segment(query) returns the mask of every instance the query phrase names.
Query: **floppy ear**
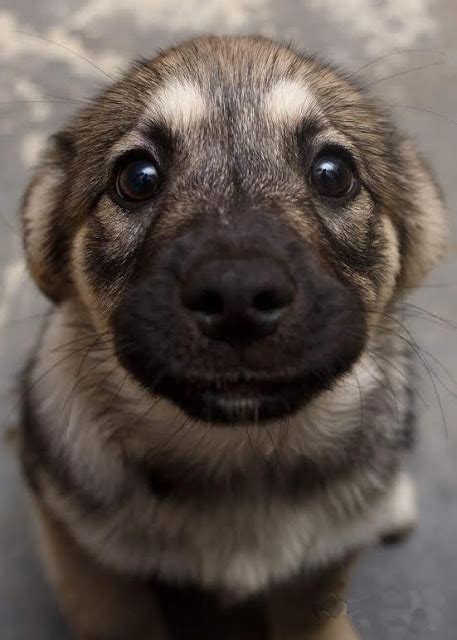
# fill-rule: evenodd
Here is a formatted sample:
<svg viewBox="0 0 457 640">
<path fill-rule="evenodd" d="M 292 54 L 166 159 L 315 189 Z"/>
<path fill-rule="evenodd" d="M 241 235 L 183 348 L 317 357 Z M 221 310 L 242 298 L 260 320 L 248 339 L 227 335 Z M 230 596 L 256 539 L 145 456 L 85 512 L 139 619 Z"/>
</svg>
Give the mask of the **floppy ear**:
<svg viewBox="0 0 457 640">
<path fill-rule="evenodd" d="M 418 152 L 413 142 L 408 139 L 403 139 L 400 145 L 400 155 L 405 170 L 403 176 L 406 199 L 404 210 L 400 212 L 402 232 L 402 254 L 403 258 L 402 273 L 400 280 L 400 286 L 413 287 L 418 285 L 434 266 L 438 263 L 445 253 L 446 243 L 447 215 L 442 193 L 433 176 L 432 172 Z"/>
<path fill-rule="evenodd" d="M 69 136 L 64 132 L 51 138 L 23 198 L 21 213 L 25 253 L 29 270 L 36 283 L 47 297 L 56 302 L 68 297 L 71 290 L 68 263 L 69 237 L 69 219 L 66 220 L 65 211 L 69 188 L 69 168 L 72 155 L 72 144 Z"/>
</svg>

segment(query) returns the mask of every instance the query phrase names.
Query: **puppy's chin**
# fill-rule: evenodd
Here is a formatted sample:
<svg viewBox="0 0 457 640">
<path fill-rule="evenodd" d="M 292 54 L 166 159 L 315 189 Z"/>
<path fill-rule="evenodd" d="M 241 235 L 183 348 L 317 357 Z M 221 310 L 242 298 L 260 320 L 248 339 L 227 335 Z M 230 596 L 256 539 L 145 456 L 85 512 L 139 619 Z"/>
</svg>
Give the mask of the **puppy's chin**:
<svg viewBox="0 0 457 640">
<path fill-rule="evenodd" d="M 175 370 L 173 375 L 163 369 L 161 374 L 149 377 L 132 352 L 117 353 L 122 365 L 153 395 L 158 395 L 166 399 L 190 417 L 198 421 L 222 426 L 239 425 L 260 425 L 265 422 L 282 419 L 292 415 L 302 409 L 316 396 L 332 387 L 353 365 L 363 350 L 361 341 L 352 341 L 342 349 L 340 345 L 335 345 L 331 359 L 327 349 L 326 357 L 322 356 L 322 364 L 309 369 L 304 367 L 293 375 L 271 370 L 262 376 L 247 374 L 241 370 L 228 376 L 220 375 L 190 376 Z"/>
<path fill-rule="evenodd" d="M 196 419 L 221 425 L 240 424 L 255 424 L 283 417 L 292 413 L 301 406 L 305 398 L 299 381 L 292 380 L 288 381 L 238 382 L 221 380 L 211 381 L 187 380 L 165 377 L 157 386 L 157 392 L 170 400 L 187 414 Z"/>
</svg>

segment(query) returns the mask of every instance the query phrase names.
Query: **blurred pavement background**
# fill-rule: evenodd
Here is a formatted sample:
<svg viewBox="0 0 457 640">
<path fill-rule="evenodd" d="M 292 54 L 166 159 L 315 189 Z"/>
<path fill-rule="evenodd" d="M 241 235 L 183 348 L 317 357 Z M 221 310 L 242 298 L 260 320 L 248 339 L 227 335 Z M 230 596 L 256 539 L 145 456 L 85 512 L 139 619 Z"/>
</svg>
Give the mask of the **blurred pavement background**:
<svg viewBox="0 0 457 640">
<path fill-rule="evenodd" d="M 65 640 L 67 636 L 35 556 L 26 502 L 13 453 L 5 435 L 17 420 L 16 377 L 37 334 L 46 305 L 29 282 L 22 259 L 16 214 L 18 202 L 38 154 L 48 135 L 60 127 L 83 99 L 103 87 L 108 79 L 98 68 L 116 76 L 130 60 L 197 33 L 262 33 L 288 40 L 309 51 L 317 51 L 359 75 L 386 104 L 391 105 L 395 120 L 416 137 L 435 170 L 448 199 L 451 221 L 449 259 L 412 298 L 412 302 L 436 316 L 418 310 L 411 321 L 411 331 L 423 351 L 421 393 L 425 401 L 420 404 L 421 438 L 414 465 L 420 485 L 422 514 L 419 532 L 404 546 L 370 551 L 358 565 L 348 606 L 365 640 L 455 640 L 457 636 L 457 401 L 451 392 L 457 391 L 457 333 L 450 323 L 457 323 L 457 282 L 456 235 L 457 176 L 456 169 L 457 125 L 457 2 L 451 0 L 136 0 L 0 0 L 0 423 L 2 439 L 0 446 L 0 639 L 5 640 Z"/>
</svg>

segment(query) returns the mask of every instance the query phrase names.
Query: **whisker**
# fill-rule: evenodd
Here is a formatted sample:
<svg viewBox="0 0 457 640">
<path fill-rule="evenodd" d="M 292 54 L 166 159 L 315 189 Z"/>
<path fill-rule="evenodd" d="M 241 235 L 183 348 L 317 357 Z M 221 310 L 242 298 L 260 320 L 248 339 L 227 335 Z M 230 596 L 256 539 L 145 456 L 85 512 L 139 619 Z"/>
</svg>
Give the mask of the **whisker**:
<svg viewBox="0 0 457 640">
<path fill-rule="evenodd" d="M 403 371 L 393 363 L 396 361 L 387 357 L 377 351 L 373 351 L 369 350 L 373 358 L 381 360 L 394 370 L 401 378 L 403 382 L 408 384 L 410 381 L 409 377 L 407 376 L 407 372 Z M 424 408 L 428 408 L 428 405 L 422 395 L 419 391 L 415 389 L 414 393 L 420 401 L 424 407 Z M 383 374 L 386 375 L 381 366 L 380 367 Z M 405 404 L 402 400 L 402 403 L 405 407 Z"/>
<path fill-rule="evenodd" d="M 148 406 L 147 409 L 137 416 L 135 420 L 132 425 L 132 427 L 137 427 L 138 425 L 142 426 L 141 424 L 145 418 L 149 415 L 162 400 L 163 399 L 159 396 L 155 396 L 152 401 Z"/>
<path fill-rule="evenodd" d="M 99 340 L 103 337 L 99 334 L 93 342 L 89 347 L 87 351 L 82 358 L 76 373 L 76 381 L 73 386 L 64 402 L 62 407 L 62 411 L 64 411 L 70 399 L 74 394 L 80 382 L 85 379 L 89 373 L 97 367 L 101 363 L 98 362 L 85 373 L 81 380 L 80 380 L 84 365 L 88 358 L 89 354 L 93 353 L 93 349 Z"/>
<path fill-rule="evenodd" d="M 83 410 L 80 415 L 80 421 L 84 415 L 85 415 L 92 405 L 91 406 L 91 401 L 100 390 L 104 389 L 106 381 L 113 375 L 118 368 L 117 364 L 109 370 L 98 383 L 98 385 L 93 388 L 92 392 L 85 402 L 85 406 Z M 98 363 L 100 366 L 106 364 L 109 358 L 107 358 L 102 360 Z"/>
<path fill-rule="evenodd" d="M 254 446 L 252 440 L 249 428 L 250 427 L 246 424 L 245 423 L 244 428 L 248 441 L 251 452 L 255 461 L 260 467 L 262 466 L 262 462 L 258 456 Z"/>
<path fill-rule="evenodd" d="M 394 56 L 406 54 L 423 53 L 439 55 L 444 58 L 444 54 L 441 50 L 425 49 L 404 49 L 388 53 L 380 56 L 376 58 L 369 61 L 345 77 L 349 80 L 351 78 L 367 68 L 381 61 Z"/>
<path fill-rule="evenodd" d="M 56 362 L 47 370 L 36 379 L 26 390 L 28 393 L 35 388 L 36 385 L 38 384 L 50 373 L 58 366 L 72 357 L 83 351 L 87 349 L 87 345 L 85 345 L 77 349 L 73 350 L 62 358 Z"/>
<path fill-rule="evenodd" d="M 451 328 L 457 330 L 457 324 L 448 319 L 441 316 L 429 310 L 409 302 L 403 302 L 399 304 L 408 309 L 412 309 L 419 312 L 419 318 L 423 314 L 425 314 L 431 318 L 446 326 Z"/>
<path fill-rule="evenodd" d="M 74 104 L 78 105 L 82 104 L 91 106 L 92 102 L 83 100 L 59 98 L 60 99 L 45 99 L 23 100 L 15 100 L 0 102 L 0 107 L 5 107 L 13 105 L 41 104 Z"/>
<path fill-rule="evenodd" d="M 416 285 L 401 285 L 399 288 L 403 290 L 413 290 L 413 291 L 417 290 L 433 288 L 452 288 L 457 286 L 457 283 L 428 283 L 430 284 Z"/>
<path fill-rule="evenodd" d="M 286 416 L 286 417 L 282 419 L 280 425 L 278 441 L 278 446 L 279 454 L 282 458 L 286 446 L 289 435 L 290 421 L 290 416 Z"/>
<path fill-rule="evenodd" d="M 107 352 L 112 350 L 112 343 L 110 339 L 102 340 L 96 347 L 94 344 L 93 352 L 94 354 L 103 352 Z M 72 346 L 65 348 L 63 347 L 55 348 L 52 352 L 61 353 L 68 353 L 72 351 Z M 89 347 L 90 345 L 88 342 L 85 346 Z"/>
<path fill-rule="evenodd" d="M 94 106 L 94 101 L 90 98 L 78 98 L 70 96 L 71 97 L 65 96 L 58 96 L 46 95 L 45 97 L 59 102 L 62 101 L 64 102 L 68 101 L 73 102 L 80 104 L 92 106 Z"/>
<path fill-rule="evenodd" d="M 434 115 L 450 123 L 450 124 L 457 125 L 457 121 L 450 117 L 444 114 L 423 107 L 408 105 L 388 104 L 384 103 L 384 107 L 385 106 L 389 108 L 408 109 L 414 110 Z"/>
<path fill-rule="evenodd" d="M 29 385 L 24 389 L 23 393 L 29 393 L 57 367 L 78 353 L 82 351 L 88 347 L 85 344 L 84 346 L 73 351 L 69 353 L 62 358 L 56 362 L 48 369 Z M 22 402 L 22 393 L 21 396 L 13 406 L 7 415 L 9 419 L 17 409 L 18 409 Z"/>
<path fill-rule="evenodd" d="M 421 349 L 414 338 L 412 334 L 403 323 L 400 322 L 397 318 L 384 314 L 385 317 L 392 321 L 397 323 L 408 336 L 409 340 L 399 334 L 398 335 L 399 338 L 404 340 L 408 344 L 409 344 L 424 367 L 428 375 L 434 391 L 439 407 L 443 424 L 447 439 L 448 437 L 448 428 L 443 405 L 441 397 L 436 386 L 435 377 L 440 381 L 439 378 L 421 353 Z"/>
<path fill-rule="evenodd" d="M 89 334 L 88 332 L 79 335 L 71 340 L 67 342 L 59 344 L 52 349 L 51 353 L 57 353 L 63 351 L 67 347 L 80 343 L 85 340 L 90 341 L 91 338 L 93 338 L 93 334 Z M 101 337 L 107 337 L 109 334 L 109 330 L 98 335 Z M 80 327 L 83 328 L 85 327 Z"/>
<path fill-rule="evenodd" d="M 100 428 L 102 431 L 106 427 L 109 421 L 109 409 L 113 406 L 114 402 L 118 399 L 123 388 L 128 378 L 129 375 L 126 371 L 124 377 L 121 382 L 115 389 L 110 396 L 107 403 L 106 402 L 98 415 L 100 416 L 104 416 L 105 420 L 101 423 Z"/>
<path fill-rule="evenodd" d="M 185 416 L 177 429 L 158 447 L 148 450 L 148 458 L 154 457 L 161 453 L 162 451 L 166 450 L 171 443 L 174 439 L 180 433 L 188 426 L 191 421 L 187 416 Z M 180 414 L 179 409 L 172 424 L 174 424 L 176 420 Z"/>
<path fill-rule="evenodd" d="M 457 386 L 457 382 L 453 375 L 445 365 L 435 356 L 429 351 L 422 347 L 421 348 L 423 353 L 428 357 L 434 361 L 435 363 L 443 372 L 447 376 L 454 386 Z M 457 393 L 444 384 L 441 379 L 441 383 L 448 392 L 455 397 L 457 397 Z"/>
<path fill-rule="evenodd" d="M 213 424 L 209 424 L 203 435 L 200 437 L 196 445 L 192 450 L 189 457 L 193 458 L 193 457 L 207 437 L 208 435 L 211 431 L 214 425 Z M 193 420 L 189 423 L 194 424 Z"/>
<path fill-rule="evenodd" d="M 0 325 L 0 329 L 4 329 L 17 328 L 17 324 L 20 323 L 27 322 L 33 320 L 45 318 L 49 315 L 49 310 L 41 313 L 32 314 L 29 316 L 24 316 L 26 317 L 12 319 L 11 321 L 4 324 Z"/>
<path fill-rule="evenodd" d="M 365 425 L 365 411 L 363 395 L 361 385 L 357 374 L 356 372 L 355 377 L 358 388 L 359 393 L 360 413 L 360 420 L 362 427 L 362 429 Z"/>
<path fill-rule="evenodd" d="M 20 230 L 13 226 L 9 220 L 2 214 L 0 214 L 0 219 L 14 236 L 15 235 L 22 243 L 22 235 L 20 232 Z M 25 271 L 25 267 L 24 265 L 24 269 Z"/>
<path fill-rule="evenodd" d="M 276 462 L 279 468 L 281 462 L 278 451 L 277 444 L 274 440 L 268 425 L 264 425 L 269 439 L 272 445 L 274 454 L 276 459 Z"/>
<path fill-rule="evenodd" d="M 442 61 L 435 61 L 435 62 L 420 66 L 409 69 L 386 76 L 365 84 L 365 88 L 368 88 L 385 81 L 406 75 L 415 72 L 431 68 L 438 65 L 442 65 Z"/>
<path fill-rule="evenodd" d="M 58 47 L 70 53 L 74 56 L 85 62 L 107 78 L 114 82 L 114 78 L 107 72 L 95 63 L 88 59 L 69 47 L 44 36 L 39 34 L 29 32 L 21 31 L 16 31 L 14 32 L 20 35 L 24 35 L 38 39 Z"/>
</svg>

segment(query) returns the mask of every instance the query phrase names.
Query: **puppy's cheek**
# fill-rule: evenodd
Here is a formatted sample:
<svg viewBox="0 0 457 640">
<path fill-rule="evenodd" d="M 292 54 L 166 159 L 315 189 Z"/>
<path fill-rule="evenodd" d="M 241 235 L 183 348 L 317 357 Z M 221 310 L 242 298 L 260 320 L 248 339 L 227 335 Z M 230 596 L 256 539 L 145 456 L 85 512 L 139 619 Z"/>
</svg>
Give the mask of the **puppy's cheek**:
<svg viewBox="0 0 457 640">
<path fill-rule="evenodd" d="M 386 213 L 381 217 L 382 231 L 382 235 L 384 239 L 384 245 L 382 254 L 383 260 L 382 272 L 380 272 L 380 284 L 378 292 L 378 306 L 383 309 L 392 298 L 396 289 L 401 270 L 401 257 L 400 242 L 396 228 L 391 218 Z"/>
<path fill-rule="evenodd" d="M 89 227 L 84 227 L 79 230 L 74 239 L 72 250 L 72 258 L 73 280 L 80 300 L 87 309 L 98 331 L 107 331 L 110 327 L 111 318 L 122 301 L 125 295 L 129 273 L 128 269 L 115 269 L 106 267 L 102 270 L 94 269 L 94 263 L 98 260 L 94 248 L 92 235 Z M 105 247 L 104 252 L 109 251 L 109 247 Z"/>
<path fill-rule="evenodd" d="M 288 210 L 286 214 L 288 223 L 307 244 L 311 244 L 316 251 L 324 268 L 332 272 L 338 279 L 342 279 L 356 291 L 368 313 L 373 316 L 385 307 L 394 290 L 400 267 L 400 255 L 398 238 L 395 228 L 386 212 L 379 213 L 374 206 L 370 195 L 363 191 L 355 202 L 342 211 L 330 213 L 325 206 L 316 209 L 321 219 L 320 225 L 315 216 L 305 214 L 301 211 Z M 335 252 L 341 250 L 341 258 Z"/>
<path fill-rule="evenodd" d="M 400 243 L 396 227 L 387 213 L 383 213 L 380 219 L 379 238 L 380 245 L 379 256 L 379 265 L 377 271 L 377 277 L 375 293 L 370 315 L 370 323 L 374 328 L 381 318 L 383 313 L 395 296 L 396 291 L 401 269 L 401 260 Z"/>
<path fill-rule="evenodd" d="M 341 274 L 354 288 L 358 293 L 364 304 L 368 329 L 368 333 L 372 333 L 376 328 L 383 313 L 395 295 L 401 270 L 401 260 L 400 243 L 397 230 L 387 212 L 382 212 L 377 224 L 376 235 L 372 249 L 377 258 L 369 265 L 367 261 L 366 269 L 361 268 L 355 269 L 343 268 Z"/>
</svg>

